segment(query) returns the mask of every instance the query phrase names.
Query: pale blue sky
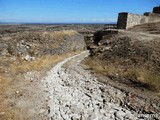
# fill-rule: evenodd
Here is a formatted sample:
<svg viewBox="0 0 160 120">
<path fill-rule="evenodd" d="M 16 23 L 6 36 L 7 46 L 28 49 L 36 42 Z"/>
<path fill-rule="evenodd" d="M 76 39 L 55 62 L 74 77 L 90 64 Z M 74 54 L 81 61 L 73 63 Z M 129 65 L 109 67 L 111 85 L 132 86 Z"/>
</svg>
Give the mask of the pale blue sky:
<svg viewBox="0 0 160 120">
<path fill-rule="evenodd" d="M 130 12 L 139 14 L 143 14 L 143 12 L 148 11 L 152 11 L 152 7 L 159 5 L 160 1 L 160 0 L 0 0 L 0 21 L 13 22 L 40 22 L 59 23 L 63 22 L 80 23 L 89 23 L 87 22 L 94 23 L 113 22 L 117 22 L 117 17 L 119 12 Z"/>
</svg>

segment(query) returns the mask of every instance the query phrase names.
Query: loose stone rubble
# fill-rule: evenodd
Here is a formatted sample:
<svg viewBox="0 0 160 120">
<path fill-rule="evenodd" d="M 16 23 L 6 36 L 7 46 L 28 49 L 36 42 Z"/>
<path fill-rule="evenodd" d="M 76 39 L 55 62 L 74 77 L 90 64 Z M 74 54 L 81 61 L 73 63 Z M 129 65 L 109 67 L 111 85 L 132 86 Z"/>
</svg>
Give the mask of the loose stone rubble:
<svg viewBox="0 0 160 120">
<path fill-rule="evenodd" d="M 119 105 L 121 101 L 117 99 L 117 104 L 115 104 L 116 99 L 112 96 L 117 96 L 120 98 L 126 95 L 125 94 L 125 93 L 109 85 L 104 84 L 97 81 L 95 77 L 88 71 L 83 68 L 82 65 L 79 64 L 81 60 L 90 54 L 86 51 L 78 55 L 68 58 L 63 61 L 59 63 L 52 69 L 48 73 L 47 77 L 45 77 L 42 81 L 44 91 L 46 95 L 45 99 L 47 102 L 48 107 L 47 110 L 40 110 L 41 113 L 47 115 L 49 120 L 140 120 L 138 119 L 147 120 L 152 118 L 156 116 L 151 116 L 148 114 L 139 114 L 135 111 L 132 111 L 128 109 L 124 108 L 123 108 Z M 68 67 L 61 67 L 65 64 Z"/>
</svg>

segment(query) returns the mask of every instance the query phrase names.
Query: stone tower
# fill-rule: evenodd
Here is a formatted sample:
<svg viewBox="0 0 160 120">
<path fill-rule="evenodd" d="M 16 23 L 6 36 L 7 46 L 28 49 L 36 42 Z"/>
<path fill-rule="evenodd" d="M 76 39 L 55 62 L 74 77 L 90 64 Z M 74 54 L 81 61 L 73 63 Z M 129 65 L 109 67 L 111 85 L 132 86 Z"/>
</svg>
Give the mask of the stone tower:
<svg viewBox="0 0 160 120">
<path fill-rule="evenodd" d="M 153 8 L 153 13 L 155 13 L 160 14 L 160 6 L 156 7 Z"/>
</svg>

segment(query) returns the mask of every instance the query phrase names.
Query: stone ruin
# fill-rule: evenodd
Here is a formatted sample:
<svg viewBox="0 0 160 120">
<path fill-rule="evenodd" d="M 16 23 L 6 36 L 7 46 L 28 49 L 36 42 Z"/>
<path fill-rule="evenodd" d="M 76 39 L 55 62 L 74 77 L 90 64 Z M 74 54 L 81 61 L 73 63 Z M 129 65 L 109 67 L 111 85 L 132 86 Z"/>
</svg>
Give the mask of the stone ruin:
<svg viewBox="0 0 160 120">
<path fill-rule="evenodd" d="M 126 12 L 119 13 L 118 18 L 117 28 L 120 29 L 127 29 L 132 27 L 136 25 L 140 25 L 142 24 L 149 23 L 160 22 L 160 6 L 156 7 L 154 7 L 153 10 L 153 12 L 145 12 L 144 15 L 134 14 Z"/>
</svg>

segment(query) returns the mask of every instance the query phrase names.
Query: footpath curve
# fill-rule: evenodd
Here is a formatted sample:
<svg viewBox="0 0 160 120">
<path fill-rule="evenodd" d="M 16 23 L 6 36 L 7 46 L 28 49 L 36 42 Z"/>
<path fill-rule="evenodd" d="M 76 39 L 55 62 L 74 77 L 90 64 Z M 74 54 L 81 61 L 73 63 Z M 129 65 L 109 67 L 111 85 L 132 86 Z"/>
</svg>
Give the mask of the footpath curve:
<svg viewBox="0 0 160 120">
<path fill-rule="evenodd" d="M 123 97 L 125 93 L 109 85 L 104 84 L 97 81 L 95 77 L 91 74 L 89 70 L 85 70 L 81 64 L 80 63 L 81 59 L 82 60 L 89 55 L 89 51 L 84 51 L 84 52 L 69 58 L 67 58 L 63 61 L 59 63 L 48 72 L 46 77 L 42 79 L 43 88 L 46 93 L 45 97 L 46 96 L 45 100 L 47 101 L 47 109 L 45 113 L 44 113 L 48 118 L 50 120 L 124 120 L 131 120 L 148 119 L 150 116 L 146 114 L 139 114 L 134 111 L 131 111 L 126 109 L 119 106 L 120 100 L 115 105 L 115 99 L 113 96 L 117 97 L 115 96 Z M 109 95 L 112 94 L 112 96 Z"/>
</svg>

